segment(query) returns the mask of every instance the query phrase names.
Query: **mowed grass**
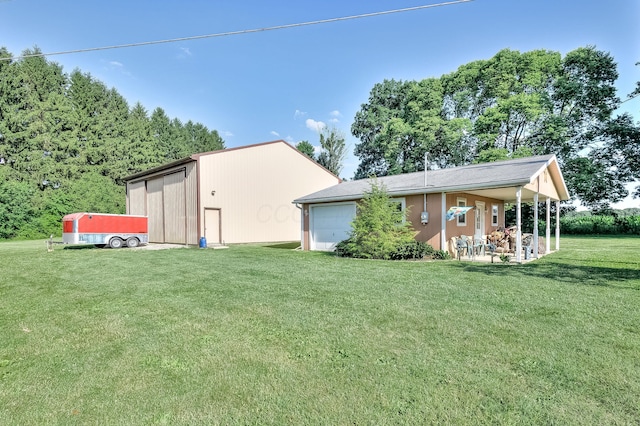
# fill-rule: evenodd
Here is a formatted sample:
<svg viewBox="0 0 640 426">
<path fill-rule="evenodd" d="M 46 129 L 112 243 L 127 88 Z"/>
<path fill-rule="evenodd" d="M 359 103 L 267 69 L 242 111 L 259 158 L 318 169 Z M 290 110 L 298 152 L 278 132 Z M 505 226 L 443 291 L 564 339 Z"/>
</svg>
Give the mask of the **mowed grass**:
<svg viewBox="0 0 640 426">
<path fill-rule="evenodd" d="M 43 241 L 0 243 L 0 425 L 81 424 L 377 424 L 638 424 L 640 411 L 640 238 L 561 238 L 562 250 L 527 265 L 482 264 L 456 261 L 396 262 L 343 259 L 327 254 L 254 246 L 238 246 L 223 250 L 176 249 L 164 250 L 57 249 L 48 254 Z"/>
</svg>

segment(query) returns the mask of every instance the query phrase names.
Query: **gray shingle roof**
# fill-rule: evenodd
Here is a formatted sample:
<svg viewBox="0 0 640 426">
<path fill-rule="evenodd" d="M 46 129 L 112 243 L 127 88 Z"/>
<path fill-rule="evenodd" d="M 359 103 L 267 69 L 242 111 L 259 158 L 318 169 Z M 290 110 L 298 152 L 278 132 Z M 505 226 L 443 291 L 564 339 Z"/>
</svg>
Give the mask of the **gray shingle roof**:
<svg viewBox="0 0 640 426">
<path fill-rule="evenodd" d="M 394 196 L 438 192 L 455 192 L 469 190 L 510 187 L 528 184 L 555 159 L 555 155 L 543 155 L 516 159 L 427 171 L 427 184 L 425 188 L 425 175 L 423 171 L 412 173 L 381 177 L 377 178 L 378 184 L 384 186 L 389 195 Z M 371 178 L 344 182 L 294 200 L 295 203 L 309 203 L 326 202 L 359 199 L 371 186 Z"/>
</svg>

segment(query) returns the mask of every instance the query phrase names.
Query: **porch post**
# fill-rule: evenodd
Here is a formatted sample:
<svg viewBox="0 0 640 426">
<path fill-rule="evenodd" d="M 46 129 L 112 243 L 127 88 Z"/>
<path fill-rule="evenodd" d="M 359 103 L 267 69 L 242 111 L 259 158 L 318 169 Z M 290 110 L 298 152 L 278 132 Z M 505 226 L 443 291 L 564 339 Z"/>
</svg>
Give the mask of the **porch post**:
<svg viewBox="0 0 640 426">
<path fill-rule="evenodd" d="M 446 245 L 447 238 L 446 235 L 446 193 L 442 191 L 441 196 L 441 228 L 440 237 L 441 235 L 440 244 L 441 245 L 440 249 L 444 251 L 448 251 Z"/>
<path fill-rule="evenodd" d="M 546 249 L 545 253 L 547 254 L 550 253 L 550 241 L 551 231 L 550 227 L 551 225 L 550 218 L 550 214 L 551 200 L 548 196 L 546 199 L 546 236 L 545 234 L 546 240 Z"/>
<path fill-rule="evenodd" d="M 556 219 L 555 236 L 556 242 L 555 240 L 556 251 L 559 250 L 560 246 L 560 201 L 556 201 Z"/>
<path fill-rule="evenodd" d="M 517 263 L 521 263 L 522 257 L 521 252 L 522 248 L 521 227 L 521 202 L 522 188 L 520 185 L 516 190 L 516 243 L 515 254 Z"/>
<path fill-rule="evenodd" d="M 533 258 L 539 258 L 538 247 L 538 231 L 539 233 L 538 224 L 538 206 L 539 196 L 537 192 L 534 195 L 534 215 L 533 238 Z"/>
</svg>

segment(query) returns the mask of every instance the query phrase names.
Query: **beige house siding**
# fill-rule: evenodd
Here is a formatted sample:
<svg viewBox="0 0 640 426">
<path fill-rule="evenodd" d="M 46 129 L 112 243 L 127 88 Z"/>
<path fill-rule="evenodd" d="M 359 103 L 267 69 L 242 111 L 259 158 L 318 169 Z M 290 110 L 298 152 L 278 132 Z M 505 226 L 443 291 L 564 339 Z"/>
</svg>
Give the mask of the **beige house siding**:
<svg viewBox="0 0 640 426">
<path fill-rule="evenodd" d="M 294 199 L 339 183 L 339 179 L 301 154 L 295 149 L 283 141 L 258 145 L 240 149 L 232 149 L 199 156 L 200 178 L 200 228 L 204 230 L 204 209 L 220 209 L 221 220 L 220 235 L 222 241 L 226 243 L 235 243 L 289 241 L 301 240 L 301 210 L 291 203 Z"/>
<path fill-rule="evenodd" d="M 449 239 L 454 236 L 465 235 L 473 236 L 475 231 L 476 202 L 485 202 L 485 211 L 478 213 L 484 216 L 484 221 L 485 225 L 483 235 L 489 234 L 500 227 L 504 227 L 504 205 L 503 201 L 491 198 L 483 197 L 466 193 L 448 193 L 446 196 L 446 202 L 445 211 L 452 207 L 457 205 L 457 200 L 460 198 L 466 199 L 466 205 L 475 207 L 467 213 L 466 225 L 459 224 L 457 220 L 446 221 L 446 237 Z M 492 205 L 498 205 L 498 225 L 492 225 L 491 216 L 491 209 Z"/>
<path fill-rule="evenodd" d="M 411 195 L 405 197 L 406 201 L 406 205 L 409 210 L 408 218 L 416 232 L 415 240 L 426 242 L 437 249 L 439 246 L 439 238 L 441 226 L 440 218 L 441 204 L 441 195 L 439 194 L 427 194 L 427 211 L 429 214 L 429 220 L 427 224 L 422 224 L 421 219 L 421 214 L 424 209 L 424 194 Z"/>
<path fill-rule="evenodd" d="M 539 193 L 540 201 L 547 197 L 554 199 L 560 199 L 559 192 L 558 194 L 557 188 L 548 169 L 545 169 L 541 174 L 537 176 L 531 184 L 525 186 L 524 188 Z"/>
</svg>

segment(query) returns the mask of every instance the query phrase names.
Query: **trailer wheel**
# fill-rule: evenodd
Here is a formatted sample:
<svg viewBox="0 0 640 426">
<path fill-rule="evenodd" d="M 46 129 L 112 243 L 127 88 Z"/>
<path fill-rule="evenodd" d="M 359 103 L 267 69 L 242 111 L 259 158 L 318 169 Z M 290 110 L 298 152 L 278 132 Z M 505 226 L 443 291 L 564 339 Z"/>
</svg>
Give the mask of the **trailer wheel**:
<svg viewBox="0 0 640 426">
<path fill-rule="evenodd" d="M 109 246 L 114 249 L 121 248 L 123 245 L 123 240 L 117 237 L 114 237 L 109 240 Z"/>
<path fill-rule="evenodd" d="M 127 238 L 126 243 L 127 247 L 132 248 L 138 247 L 140 242 L 139 241 L 136 237 L 132 237 L 128 239 Z"/>
</svg>

